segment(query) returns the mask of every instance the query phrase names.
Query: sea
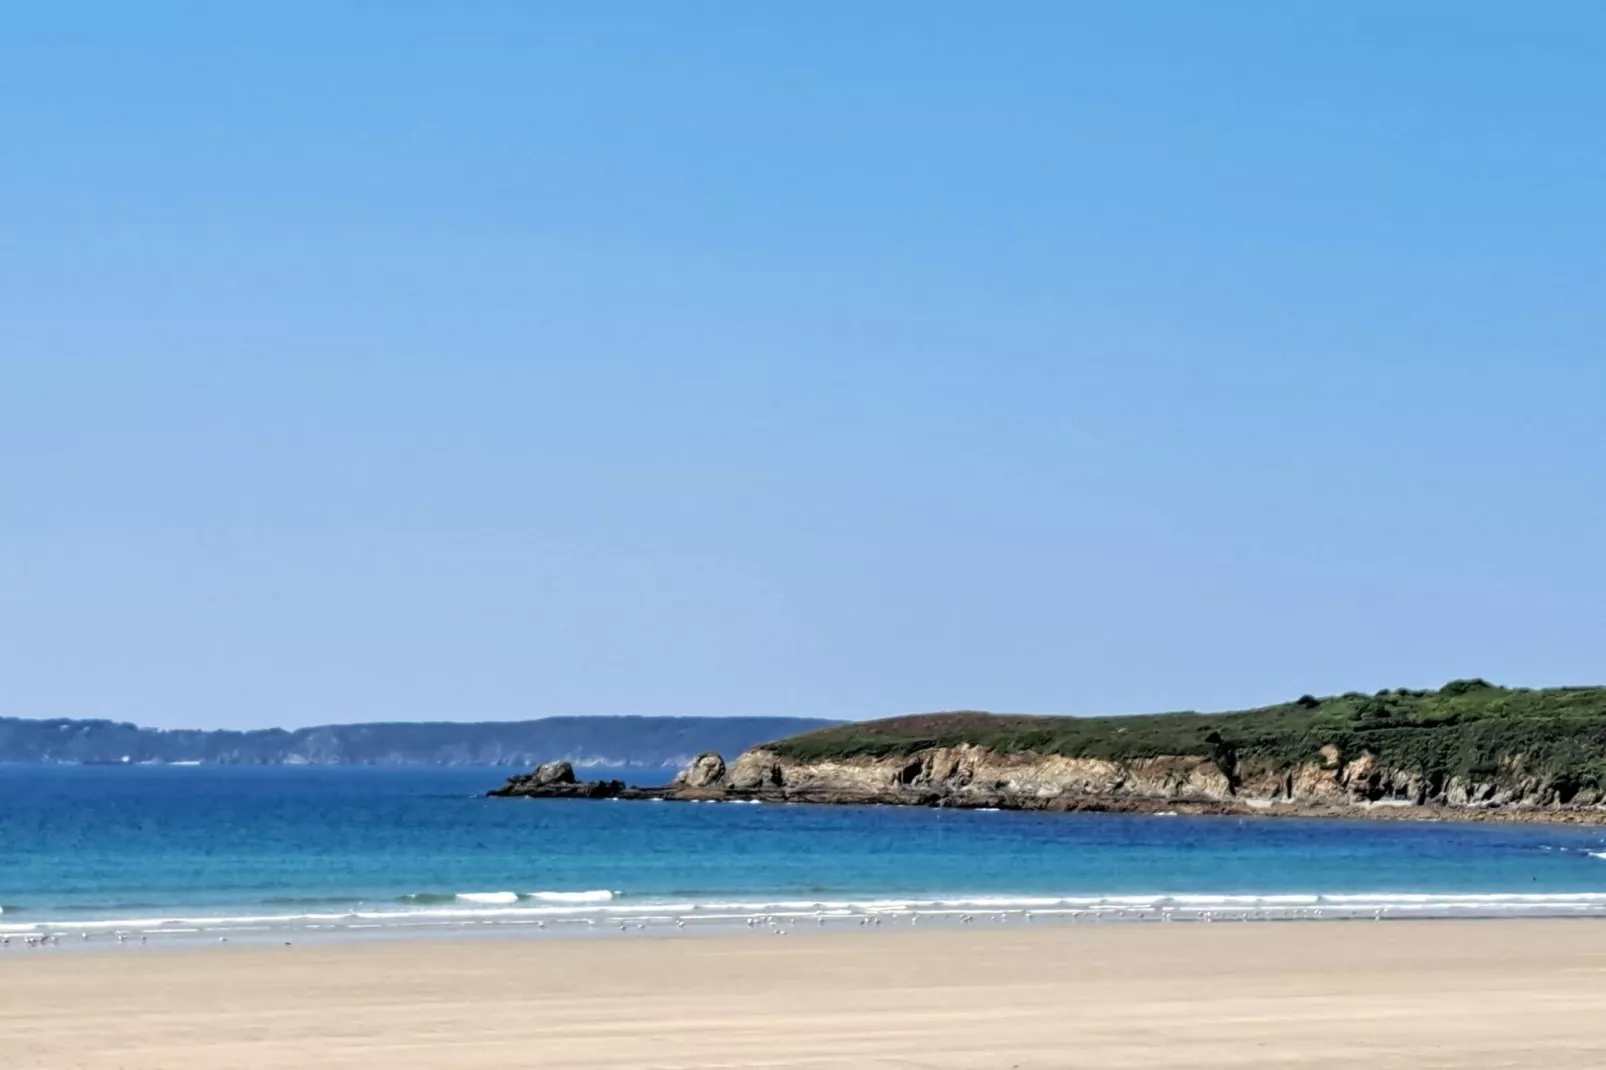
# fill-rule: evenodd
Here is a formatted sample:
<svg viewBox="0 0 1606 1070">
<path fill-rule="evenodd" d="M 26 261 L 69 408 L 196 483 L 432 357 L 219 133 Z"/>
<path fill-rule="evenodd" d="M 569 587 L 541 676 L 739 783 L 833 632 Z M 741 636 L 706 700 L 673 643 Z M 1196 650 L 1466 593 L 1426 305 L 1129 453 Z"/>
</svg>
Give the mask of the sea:
<svg viewBox="0 0 1606 1070">
<path fill-rule="evenodd" d="M 1559 825 L 1040 813 L 755 804 L 486 799 L 509 771 L 489 768 L 0 766 L 0 937 L 111 941 L 229 940 L 461 933 L 683 933 L 731 927 L 967 923 L 975 919 L 1043 923 L 1198 922 L 1606 914 L 1606 829 Z"/>
</svg>

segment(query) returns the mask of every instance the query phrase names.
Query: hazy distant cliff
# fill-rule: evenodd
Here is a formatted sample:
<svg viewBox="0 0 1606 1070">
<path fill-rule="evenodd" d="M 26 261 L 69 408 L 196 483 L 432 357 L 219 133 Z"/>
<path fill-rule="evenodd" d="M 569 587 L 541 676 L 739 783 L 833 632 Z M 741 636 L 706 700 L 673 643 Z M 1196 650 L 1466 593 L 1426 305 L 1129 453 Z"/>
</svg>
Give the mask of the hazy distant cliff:
<svg viewBox="0 0 1606 1070">
<path fill-rule="evenodd" d="M 1186 713 L 1100 718 L 1045 717 L 950 713 L 837 725 L 750 748 L 728 765 L 716 753 L 699 756 L 664 795 L 672 799 L 748 799 L 811 803 L 867 803 L 1037 810 L 1173 810 L 1222 813 L 1405 814 L 1606 820 L 1606 688 L 1507 689 L 1472 680 L 1453 682 L 1440 691 L 1396 691 L 1302 699 L 1280 706 L 1223 714 Z M 540 794 L 540 783 L 514 780 L 509 794 Z"/>
<path fill-rule="evenodd" d="M 101 720 L 31 720 L 0 718 L 0 763 L 200 762 L 209 764 L 530 765 L 555 757 L 579 764 L 645 769 L 677 768 L 702 750 L 721 750 L 734 754 L 765 740 L 829 725 L 834 722 L 805 718 L 591 717 L 553 717 L 521 722 L 445 723 L 377 723 L 322 726 L 295 730 L 160 730 Z"/>
</svg>

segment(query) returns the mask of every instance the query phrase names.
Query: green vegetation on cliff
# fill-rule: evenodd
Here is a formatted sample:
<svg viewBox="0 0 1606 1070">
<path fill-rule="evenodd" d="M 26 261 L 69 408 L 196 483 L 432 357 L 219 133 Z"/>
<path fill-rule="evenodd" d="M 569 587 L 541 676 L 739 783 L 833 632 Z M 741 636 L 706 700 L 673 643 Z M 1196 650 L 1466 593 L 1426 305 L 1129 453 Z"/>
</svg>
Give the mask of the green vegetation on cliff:
<svg viewBox="0 0 1606 1070">
<path fill-rule="evenodd" d="M 1212 715 L 1191 712 L 1109 717 L 1024 716 L 965 712 L 920 715 L 840 725 L 784 739 L 769 748 L 796 760 L 900 756 L 931 747 L 970 743 L 1002 753 L 1026 752 L 1121 761 L 1168 755 L 1213 757 L 1229 776 L 1242 767 L 1286 768 L 1321 759 L 1321 749 L 1332 745 L 1346 759 L 1368 751 L 1388 766 L 1434 778 L 1487 778 L 1517 771 L 1543 778 L 1566 796 L 1582 788 L 1606 789 L 1606 688 L 1511 689 L 1463 679 L 1436 691 L 1394 690 L 1370 696 L 1354 693 L 1319 699 L 1308 695 L 1284 705 Z"/>
</svg>

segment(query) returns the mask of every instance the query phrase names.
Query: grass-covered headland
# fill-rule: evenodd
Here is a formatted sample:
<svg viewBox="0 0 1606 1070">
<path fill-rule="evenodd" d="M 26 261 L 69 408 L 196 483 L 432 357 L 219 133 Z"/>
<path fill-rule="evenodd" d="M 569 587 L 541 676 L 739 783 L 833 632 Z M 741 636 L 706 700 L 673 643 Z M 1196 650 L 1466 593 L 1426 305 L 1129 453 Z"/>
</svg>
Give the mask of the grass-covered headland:
<svg viewBox="0 0 1606 1070">
<path fill-rule="evenodd" d="M 1606 790 L 1606 687 L 1579 687 L 1536 689 L 1498 687 L 1478 679 L 1453 681 L 1437 691 L 1399 689 L 1368 695 L 1352 693 L 1322 698 L 1307 695 L 1283 705 L 1211 715 L 1193 712 L 1099 717 L 1037 716 L 961 712 L 921 715 L 839 725 L 784 739 L 767 748 L 797 761 L 908 755 L 928 748 L 972 743 L 1004 754 L 1026 752 L 1122 761 L 1167 755 L 1213 757 L 1227 770 L 1246 765 L 1277 769 L 1320 760 L 1323 747 L 1335 747 L 1346 759 L 1368 751 L 1390 767 L 1434 778 L 1486 779 L 1518 769 L 1551 784 L 1564 799 L 1582 788 Z"/>
</svg>

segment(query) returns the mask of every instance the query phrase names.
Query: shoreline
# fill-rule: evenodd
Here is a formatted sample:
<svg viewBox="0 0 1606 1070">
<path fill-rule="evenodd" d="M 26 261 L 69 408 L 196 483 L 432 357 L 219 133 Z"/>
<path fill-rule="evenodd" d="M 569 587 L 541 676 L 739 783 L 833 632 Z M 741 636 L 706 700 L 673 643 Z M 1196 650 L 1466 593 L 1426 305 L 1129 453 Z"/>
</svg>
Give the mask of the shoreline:
<svg viewBox="0 0 1606 1070">
<path fill-rule="evenodd" d="M 725 792 L 719 793 L 675 792 L 670 788 L 627 788 L 616 798 L 628 802 L 720 803 L 734 805 L 852 806 L 1059 814 L 1099 814 L 1171 817 L 1296 819 L 1318 821 L 1404 821 L 1428 823 L 1471 823 L 1606 826 L 1606 807 L 1556 809 L 1516 806 L 1477 807 L 1422 804 L 1392 800 L 1338 804 L 1256 800 L 1229 802 L 1176 798 L 1151 798 L 1093 794 L 1032 799 L 990 798 L 975 800 L 949 796 L 926 798 L 885 795 L 810 797 L 807 793 Z M 581 796 L 526 794 L 503 795 L 491 790 L 486 797 L 585 798 Z"/>
<path fill-rule="evenodd" d="M 829 899 L 779 896 L 699 900 L 620 897 L 586 905 L 541 905 L 533 898 L 518 900 L 515 893 L 466 893 L 462 904 L 412 910 L 363 907 L 297 914 L 217 913 L 178 910 L 121 918 L 26 917 L 26 912 L 0 914 L 0 964 L 10 955 L 38 951 L 136 951 L 151 947 L 443 941 L 496 939 L 554 941 L 578 938 L 723 938 L 753 934 L 860 934 L 907 929 L 1004 930 L 1029 926 L 1038 931 L 1165 925 L 1182 927 L 1350 922 L 1482 922 L 1551 919 L 1606 919 L 1606 890 L 1565 892 L 1344 892 L 1031 894 L 870 896 Z"/>
<path fill-rule="evenodd" d="M 1599 1066 L 1606 1051 L 1597 1011 L 1606 996 L 1606 927 L 1573 920 L 1275 925 L 900 930 L 778 939 L 743 936 L 599 941 L 416 941 L 225 948 L 209 954 L 174 948 L 127 956 L 35 956 L 25 968 L 0 968 L 0 1034 L 7 1037 L 7 1065 L 23 1070 L 70 1065 L 86 1070 L 170 1070 L 174 1066 L 398 1068 L 409 1070 L 515 1065 L 800 1070 L 957 1070 L 1093 1068 L 1332 1068 L 1363 1065 L 1457 1068 L 1547 1066 L 1565 1070 Z"/>
</svg>

